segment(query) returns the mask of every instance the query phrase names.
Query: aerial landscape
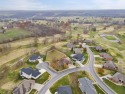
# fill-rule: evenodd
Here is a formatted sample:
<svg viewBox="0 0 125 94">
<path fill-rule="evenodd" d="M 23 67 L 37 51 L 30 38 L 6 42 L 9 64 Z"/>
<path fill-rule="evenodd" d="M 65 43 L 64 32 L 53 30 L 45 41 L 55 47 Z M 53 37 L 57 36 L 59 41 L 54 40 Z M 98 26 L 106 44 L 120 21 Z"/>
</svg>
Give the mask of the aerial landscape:
<svg viewBox="0 0 125 94">
<path fill-rule="evenodd" d="M 88 1 L 81 0 L 18 0 L 5 0 L 0 2 L 0 94 L 125 94 L 125 34 L 125 0 L 104 0 L 86 0 Z"/>
</svg>

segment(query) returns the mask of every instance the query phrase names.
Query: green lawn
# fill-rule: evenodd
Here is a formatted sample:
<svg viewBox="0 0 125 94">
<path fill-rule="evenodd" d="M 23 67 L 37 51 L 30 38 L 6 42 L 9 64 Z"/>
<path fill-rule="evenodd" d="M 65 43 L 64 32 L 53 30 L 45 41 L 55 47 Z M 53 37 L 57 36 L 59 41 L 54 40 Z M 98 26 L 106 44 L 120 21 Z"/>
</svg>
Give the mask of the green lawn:
<svg viewBox="0 0 125 94">
<path fill-rule="evenodd" d="M 95 55 L 99 55 L 100 52 L 95 50 L 93 47 L 90 48 L 91 50 L 94 54 Z"/>
<path fill-rule="evenodd" d="M 0 89 L 0 94 L 8 94 L 9 92 L 9 91 L 2 89 Z"/>
<path fill-rule="evenodd" d="M 97 92 L 97 94 L 106 94 L 104 92 L 98 85 L 94 84 L 94 86 Z"/>
<path fill-rule="evenodd" d="M 118 94 L 125 94 L 125 86 L 121 86 L 117 85 L 110 81 L 106 79 L 103 79 L 106 84 Z"/>
<path fill-rule="evenodd" d="M 116 40 L 116 38 L 112 36 L 105 36 L 106 39 L 111 40 Z"/>
<path fill-rule="evenodd" d="M 49 79 L 49 75 L 50 76 L 48 72 L 43 73 L 37 80 L 36 78 L 36 83 L 42 84 Z"/>
<path fill-rule="evenodd" d="M 11 29 L 7 30 L 4 34 L 0 33 L 0 42 L 2 42 L 4 40 L 16 38 L 18 37 L 31 35 L 31 32 L 21 29 Z"/>
<path fill-rule="evenodd" d="M 33 88 L 29 94 L 35 94 L 35 92 L 38 92 L 34 89 Z"/>
<path fill-rule="evenodd" d="M 88 58 L 88 53 L 86 51 L 84 54 L 83 52 L 85 60 L 84 61 L 82 64 L 85 64 L 89 62 L 87 62 L 89 57 Z"/>
<path fill-rule="evenodd" d="M 78 85 L 76 86 L 78 87 L 74 87 L 72 82 L 71 79 L 71 78 L 76 77 L 76 81 L 75 79 L 76 83 L 78 80 L 78 78 L 88 77 L 88 76 L 85 72 L 79 71 L 80 72 L 75 72 L 77 73 L 77 77 L 75 76 L 76 74 L 74 73 L 72 73 L 62 78 L 55 83 L 50 89 L 51 93 L 54 94 L 59 86 L 63 86 L 70 85 L 70 86 L 72 90 L 73 94 L 82 94 L 82 93 Z"/>
</svg>

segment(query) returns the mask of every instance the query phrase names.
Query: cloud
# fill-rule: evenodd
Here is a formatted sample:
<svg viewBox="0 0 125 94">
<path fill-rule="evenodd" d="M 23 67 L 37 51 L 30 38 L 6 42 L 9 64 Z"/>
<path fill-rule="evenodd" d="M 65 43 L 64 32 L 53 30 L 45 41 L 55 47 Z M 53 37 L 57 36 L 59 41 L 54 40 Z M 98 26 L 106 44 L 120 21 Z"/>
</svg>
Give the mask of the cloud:
<svg viewBox="0 0 125 94">
<path fill-rule="evenodd" d="M 1 7 L 1 9 L 6 10 L 41 10 L 46 8 L 48 6 L 43 4 L 37 0 L 7 0 L 6 3 L 6 7 L 5 5 Z"/>
<path fill-rule="evenodd" d="M 125 0 L 93 0 L 94 3 L 97 7 L 97 9 L 125 9 Z"/>
<path fill-rule="evenodd" d="M 82 10 L 97 9 L 125 9 L 125 0 L 3 0 L 3 1 L 1 0 L 0 5 L 0 10 Z"/>
</svg>

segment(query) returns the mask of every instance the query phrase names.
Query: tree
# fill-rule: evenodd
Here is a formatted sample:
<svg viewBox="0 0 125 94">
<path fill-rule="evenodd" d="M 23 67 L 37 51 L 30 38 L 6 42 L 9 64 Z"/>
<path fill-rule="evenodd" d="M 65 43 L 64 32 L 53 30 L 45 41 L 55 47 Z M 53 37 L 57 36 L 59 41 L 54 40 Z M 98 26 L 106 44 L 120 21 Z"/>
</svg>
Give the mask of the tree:
<svg viewBox="0 0 125 94">
<path fill-rule="evenodd" d="M 90 30 L 95 31 L 96 31 L 96 27 L 94 27 Z"/>
<path fill-rule="evenodd" d="M 98 68 L 98 73 L 102 75 L 104 74 L 104 69 L 102 68 Z"/>
<path fill-rule="evenodd" d="M 34 39 L 34 47 L 38 47 L 38 38 L 37 35 Z"/>
<path fill-rule="evenodd" d="M 80 38 L 80 34 L 77 34 L 77 42 L 78 42 Z"/>
</svg>

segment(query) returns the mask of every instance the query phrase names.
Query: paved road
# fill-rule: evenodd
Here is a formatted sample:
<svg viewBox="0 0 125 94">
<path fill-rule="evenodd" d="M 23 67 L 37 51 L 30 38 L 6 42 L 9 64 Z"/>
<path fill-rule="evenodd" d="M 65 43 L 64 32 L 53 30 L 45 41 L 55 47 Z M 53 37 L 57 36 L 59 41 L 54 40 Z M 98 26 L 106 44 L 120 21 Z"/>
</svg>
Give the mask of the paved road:
<svg viewBox="0 0 125 94">
<path fill-rule="evenodd" d="M 49 64 L 47 63 L 42 63 L 42 68 L 46 70 L 51 76 L 52 77 L 56 77 L 54 76 L 58 75 L 58 72 L 55 71 L 49 68 Z"/>
<path fill-rule="evenodd" d="M 48 89 L 57 81 L 63 77 L 73 72 L 80 71 L 84 71 L 82 70 L 87 71 L 92 75 L 92 76 L 96 82 L 100 85 L 101 88 L 102 86 L 103 91 L 104 89 L 106 93 L 107 92 L 109 94 L 114 94 L 116 93 L 112 90 L 102 81 L 101 80 L 96 73 L 94 69 L 94 56 L 92 52 L 88 46 L 86 46 L 87 50 L 88 53 L 90 58 L 89 57 L 89 61 L 87 65 L 77 68 L 69 69 L 59 73 L 56 73 L 55 76 L 50 79 L 43 87 L 39 92 L 38 94 L 45 94 Z M 47 67 L 46 68 L 48 71 Z"/>
<path fill-rule="evenodd" d="M 87 50 L 88 53 L 90 58 L 89 59 L 89 71 L 92 76 L 94 79 L 99 85 L 104 91 L 105 89 L 105 93 L 106 92 L 109 94 L 117 94 L 111 89 L 99 78 L 94 69 L 94 56 L 92 52 L 88 46 L 86 46 Z"/>
<path fill-rule="evenodd" d="M 61 72 L 56 76 L 49 80 L 49 83 L 48 81 L 40 91 L 39 94 L 45 94 L 48 89 L 57 81 L 63 77 L 73 72 L 84 70 L 87 70 L 87 67 L 81 67 L 79 68 L 75 68 L 71 69 Z"/>
</svg>

